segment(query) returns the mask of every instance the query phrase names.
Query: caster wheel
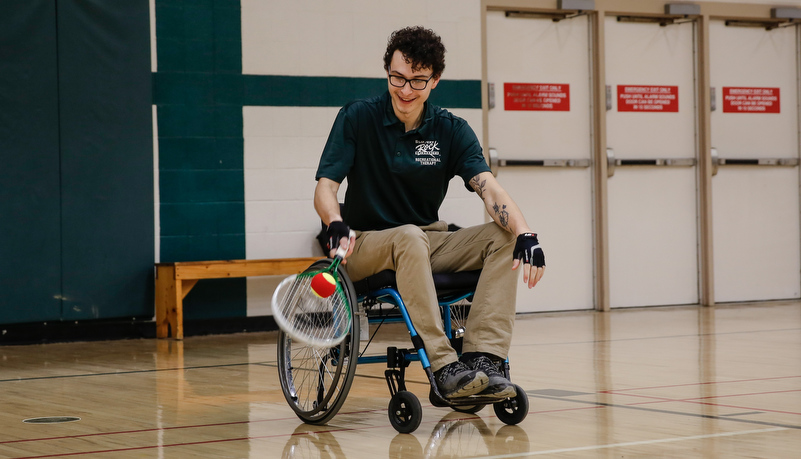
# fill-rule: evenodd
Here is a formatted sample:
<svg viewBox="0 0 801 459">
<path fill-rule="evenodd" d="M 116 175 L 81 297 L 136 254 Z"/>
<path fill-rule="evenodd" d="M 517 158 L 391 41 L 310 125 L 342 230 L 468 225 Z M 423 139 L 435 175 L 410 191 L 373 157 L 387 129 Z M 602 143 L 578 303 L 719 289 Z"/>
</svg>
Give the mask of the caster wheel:
<svg viewBox="0 0 801 459">
<path fill-rule="evenodd" d="M 408 391 L 398 391 L 390 400 L 388 408 L 388 416 L 393 428 L 400 433 L 410 433 L 416 430 L 420 425 L 422 418 L 422 408 L 418 398 L 412 393 Z"/>
<path fill-rule="evenodd" d="M 473 414 L 477 413 L 486 407 L 486 405 L 474 405 L 470 406 L 452 406 L 452 410 L 463 413 Z"/>
<path fill-rule="evenodd" d="M 496 403 L 493 406 L 495 413 L 501 421 L 508 425 L 515 425 L 523 421 L 527 416 L 529 408 L 529 404 L 528 397 L 524 390 L 519 386 L 515 385 L 517 395 L 513 398 Z"/>
</svg>

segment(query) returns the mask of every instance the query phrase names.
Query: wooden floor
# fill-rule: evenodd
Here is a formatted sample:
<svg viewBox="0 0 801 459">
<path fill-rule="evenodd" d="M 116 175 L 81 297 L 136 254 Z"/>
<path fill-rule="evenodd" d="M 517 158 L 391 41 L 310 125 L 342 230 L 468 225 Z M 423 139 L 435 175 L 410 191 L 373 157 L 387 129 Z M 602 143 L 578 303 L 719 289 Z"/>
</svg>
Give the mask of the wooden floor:
<svg viewBox="0 0 801 459">
<path fill-rule="evenodd" d="M 531 404 L 529 415 L 519 426 L 504 426 L 489 408 L 473 416 L 428 405 L 428 387 L 416 362 L 408 376 L 410 389 L 420 397 L 424 408 L 423 422 L 415 434 L 397 434 L 388 421 L 386 409 L 389 398 L 381 364 L 359 365 L 352 390 L 343 409 L 327 427 L 302 425 L 284 401 L 276 374 L 275 332 L 189 338 L 183 341 L 141 340 L 0 347 L 0 457 L 175 458 L 238 458 L 307 457 L 320 458 L 545 457 L 801 458 L 801 302 L 776 302 L 711 308 L 681 307 L 526 315 L 518 318 L 511 356 L 513 380 L 527 391 Z M 370 346 L 378 353 L 389 342 L 406 341 L 402 330 L 394 329 Z M 78 417 L 78 421 L 50 424 L 27 423 L 22 420 L 42 417 Z"/>
</svg>

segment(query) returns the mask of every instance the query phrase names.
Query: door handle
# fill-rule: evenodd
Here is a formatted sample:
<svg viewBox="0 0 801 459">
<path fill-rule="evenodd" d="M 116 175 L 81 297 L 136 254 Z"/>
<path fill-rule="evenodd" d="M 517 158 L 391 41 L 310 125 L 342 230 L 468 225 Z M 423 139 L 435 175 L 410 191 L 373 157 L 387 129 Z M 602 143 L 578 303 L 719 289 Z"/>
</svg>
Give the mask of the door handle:
<svg viewBox="0 0 801 459">
<path fill-rule="evenodd" d="M 756 166 L 794 167 L 799 165 L 799 158 L 717 158 L 717 165 L 733 165 Z"/>
<path fill-rule="evenodd" d="M 669 167 L 691 167 L 697 164 L 696 158 L 652 158 L 630 159 L 617 159 L 612 148 L 607 147 L 607 174 L 609 178 L 614 175 L 616 167 L 623 166 L 646 166 Z"/>
<path fill-rule="evenodd" d="M 693 158 L 658 158 L 654 159 L 619 159 L 615 160 L 615 166 L 649 166 L 672 167 L 690 167 L 696 165 L 696 160 Z"/>
<path fill-rule="evenodd" d="M 584 168 L 589 167 L 591 163 L 589 159 L 554 159 L 532 160 L 517 160 L 513 159 L 505 160 L 500 159 L 499 162 L 499 167 L 514 167 L 518 166 L 539 167 L 565 167 Z"/>
<path fill-rule="evenodd" d="M 497 176 L 497 169 L 501 167 L 556 167 L 579 168 L 586 168 L 591 166 L 591 159 L 500 159 L 497 151 L 494 147 L 489 149 L 490 165 L 493 174 Z"/>
<path fill-rule="evenodd" d="M 720 158 L 718 154 L 717 149 L 713 147 L 711 150 L 712 170 L 712 176 L 716 175 L 718 170 L 718 166 L 725 165 L 738 166 L 763 166 L 786 167 L 793 167 L 798 166 L 800 162 L 798 157 L 772 158 Z"/>
</svg>

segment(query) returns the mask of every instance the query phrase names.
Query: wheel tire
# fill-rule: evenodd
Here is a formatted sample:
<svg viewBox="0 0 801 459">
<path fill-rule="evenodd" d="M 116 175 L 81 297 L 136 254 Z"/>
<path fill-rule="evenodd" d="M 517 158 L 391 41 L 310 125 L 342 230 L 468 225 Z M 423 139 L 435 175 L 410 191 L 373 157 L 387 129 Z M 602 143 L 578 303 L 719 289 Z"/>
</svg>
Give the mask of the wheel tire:
<svg viewBox="0 0 801 459">
<path fill-rule="evenodd" d="M 452 406 L 452 410 L 463 413 L 473 414 L 477 413 L 486 407 L 486 405 L 473 405 L 469 406 Z"/>
<path fill-rule="evenodd" d="M 410 433 L 416 430 L 420 425 L 422 418 L 422 408 L 418 398 L 412 393 L 408 391 L 398 391 L 390 400 L 388 408 L 388 416 L 393 428 L 400 433 Z"/>
<path fill-rule="evenodd" d="M 508 425 L 515 425 L 523 421 L 526 417 L 528 413 L 529 407 L 528 397 L 524 390 L 519 386 L 515 385 L 517 395 L 513 398 L 507 399 L 501 402 L 495 403 L 493 406 L 495 413 L 501 421 Z"/>
<path fill-rule="evenodd" d="M 297 416 L 304 422 L 310 424 L 325 424 L 336 415 L 346 398 L 354 378 L 359 348 L 359 320 L 352 320 L 350 331 L 346 339 L 336 346 L 322 350 L 294 341 L 283 332 L 279 332 L 277 352 L 279 381 L 285 398 Z M 341 267 L 338 272 L 347 297 L 354 312 L 357 307 L 355 291 L 351 282 Z M 311 265 L 306 271 L 316 271 L 330 266 L 331 260 L 320 260 Z"/>
</svg>

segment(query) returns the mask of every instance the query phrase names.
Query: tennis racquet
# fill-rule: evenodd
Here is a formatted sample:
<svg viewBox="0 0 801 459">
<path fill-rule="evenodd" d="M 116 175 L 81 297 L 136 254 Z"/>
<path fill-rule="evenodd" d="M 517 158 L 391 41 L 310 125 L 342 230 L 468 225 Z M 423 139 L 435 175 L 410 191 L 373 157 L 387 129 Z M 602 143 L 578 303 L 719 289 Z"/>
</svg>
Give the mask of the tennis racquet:
<svg viewBox="0 0 801 459">
<path fill-rule="evenodd" d="M 274 318 L 279 327 L 293 339 L 317 348 L 329 348 L 335 346 L 344 340 L 351 328 L 352 317 L 351 306 L 346 293 L 343 289 L 339 273 L 337 268 L 347 252 L 348 247 L 340 245 L 330 265 L 322 270 L 305 272 L 287 277 L 277 287 L 272 298 L 272 309 Z M 332 293 L 324 297 L 317 295 L 312 289 L 312 281 L 315 276 L 325 273 L 330 275 L 336 285 Z"/>
</svg>

